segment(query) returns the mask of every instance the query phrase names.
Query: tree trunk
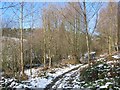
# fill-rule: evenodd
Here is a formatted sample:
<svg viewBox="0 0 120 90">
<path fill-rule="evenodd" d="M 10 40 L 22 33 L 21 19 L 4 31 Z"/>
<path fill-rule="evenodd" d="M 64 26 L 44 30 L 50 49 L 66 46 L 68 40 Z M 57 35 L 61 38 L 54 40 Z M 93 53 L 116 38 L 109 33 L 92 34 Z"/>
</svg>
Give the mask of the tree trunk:
<svg viewBox="0 0 120 90">
<path fill-rule="evenodd" d="M 118 24 L 117 37 L 117 51 L 120 52 L 120 0 L 118 3 Z"/>
<path fill-rule="evenodd" d="M 31 34 L 31 38 L 30 48 L 31 50 L 30 49 L 31 54 L 30 58 L 31 56 L 30 61 L 30 73 L 32 76 L 32 67 L 33 55 L 33 51 L 32 38 L 33 38 Z M 32 17 L 31 24 L 31 33 L 33 32 L 33 24 L 34 26 L 33 19 L 33 9 L 34 7 L 32 2 L 31 7 L 31 12 L 32 10 L 31 15 L 31 19 Z"/>
<path fill-rule="evenodd" d="M 88 26 L 87 18 L 86 7 L 86 2 L 85 1 L 83 2 L 84 8 L 84 14 L 83 12 L 84 16 L 84 21 L 85 25 L 86 37 L 87 48 L 88 54 L 88 63 L 90 66 L 90 46 L 89 39 Z"/>
<path fill-rule="evenodd" d="M 45 48 L 44 46 L 44 54 L 43 59 L 44 63 L 44 67 L 46 67 L 46 48 L 45 50 L 46 46 L 44 43 Z M 45 43 L 45 40 L 44 41 Z"/>
<path fill-rule="evenodd" d="M 51 40 L 52 38 L 51 33 L 50 22 L 50 18 L 48 18 L 48 32 L 49 44 L 49 48 L 48 53 L 49 59 L 48 57 L 49 61 L 49 68 L 51 68 L 51 61 L 52 63 L 51 58 Z"/>
<path fill-rule="evenodd" d="M 113 26 L 112 21 L 111 15 L 109 18 L 110 20 L 110 27 L 109 38 L 108 36 L 109 40 L 109 55 L 113 54 L 112 53 L 112 24 Z M 112 2 L 110 2 L 110 13 L 112 16 Z"/>
<path fill-rule="evenodd" d="M 23 3 L 24 2 L 20 3 L 21 7 L 20 10 L 21 8 L 20 13 L 20 25 L 21 37 L 21 65 L 22 77 L 24 73 L 24 68 L 23 55 Z"/>
<path fill-rule="evenodd" d="M 77 60 L 77 20 L 76 19 L 77 15 L 75 15 L 74 26 L 74 55 Z"/>
<path fill-rule="evenodd" d="M 46 25 L 45 27 L 46 23 L 46 18 L 47 17 L 43 18 L 44 30 L 44 41 L 43 39 L 44 44 L 43 55 L 43 59 L 44 67 L 46 67 Z"/>
<path fill-rule="evenodd" d="M 32 76 L 32 61 L 33 57 L 31 56 L 33 56 L 32 45 L 31 43 L 30 45 L 30 54 L 31 52 L 30 57 L 30 73 Z"/>
<path fill-rule="evenodd" d="M 108 39 L 108 48 L 109 46 L 108 51 L 109 55 L 111 55 L 111 36 L 109 34 Z"/>
<path fill-rule="evenodd" d="M 51 58 L 51 52 L 49 48 L 49 68 L 51 68 L 51 61 L 52 63 Z"/>
</svg>

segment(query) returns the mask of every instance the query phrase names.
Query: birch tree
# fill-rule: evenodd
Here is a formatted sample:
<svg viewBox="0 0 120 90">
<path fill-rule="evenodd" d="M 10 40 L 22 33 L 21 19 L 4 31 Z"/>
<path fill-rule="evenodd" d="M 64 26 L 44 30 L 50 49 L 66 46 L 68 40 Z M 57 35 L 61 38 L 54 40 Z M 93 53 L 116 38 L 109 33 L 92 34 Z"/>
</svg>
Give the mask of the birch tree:
<svg viewBox="0 0 120 90">
<path fill-rule="evenodd" d="M 84 10 L 83 16 L 84 15 L 85 28 L 86 34 L 86 39 L 87 45 L 88 57 L 88 63 L 90 66 L 90 44 L 89 40 L 90 42 L 89 38 L 88 27 L 87 17 L 86 8 L 86 4 L 84 0 L 83 4 Z"/>
<path fill-rule="evenodd" d="M 22 77 L 24 74 L 24 66 L 23 53 L 23 5 L 24 5 L 22 1 L 20 4 L 20 25 L 21 37 L 21 67 Z"/>
</svg>

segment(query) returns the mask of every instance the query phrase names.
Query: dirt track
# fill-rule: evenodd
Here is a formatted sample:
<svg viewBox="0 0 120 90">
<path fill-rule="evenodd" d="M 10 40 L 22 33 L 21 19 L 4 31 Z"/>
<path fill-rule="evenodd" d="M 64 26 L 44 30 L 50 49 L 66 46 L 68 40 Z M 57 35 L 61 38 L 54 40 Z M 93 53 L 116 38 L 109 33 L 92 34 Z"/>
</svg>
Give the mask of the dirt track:
<svg viewBox="0 0 120 90">
<path fill-rule="evenodd" d="M 64 75 L 68 73 L 76 70 L 80 68 L 82 66 L 79 66 L 75 68 L 68 71 L 57 77 L 49 84 L 48 84 L 44 90 L 51 90 L 53 85 L 55 85 L 56 82 L 62 78 L 63 78 Z"/>
</svg>

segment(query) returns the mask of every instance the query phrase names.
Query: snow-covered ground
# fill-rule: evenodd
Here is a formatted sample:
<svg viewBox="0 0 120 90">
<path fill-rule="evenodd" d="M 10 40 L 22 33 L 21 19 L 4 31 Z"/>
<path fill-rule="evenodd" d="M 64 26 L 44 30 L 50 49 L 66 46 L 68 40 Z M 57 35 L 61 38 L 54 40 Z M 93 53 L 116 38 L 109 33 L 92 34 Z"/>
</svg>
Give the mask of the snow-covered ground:
<svg viewBox="0 0 120 90">
<path fill-rule="evenodd" d="M 120 59 L 120 53 L 116 55 L 111 56 L 116 59 Z"/>
<path fill-rule="evenodd" d="M 99 90 L 103 89 L 112 90 L 120 90 L 120 85 L 118 84 L 119 82 L 114 81 L 117 80 L 115 79 L 120 80 L 120 77 L 118 76 L 117 76 L 114 78 L 108 78 L 107 76 L 104 78 L 95 80 L 95 81 L 88 82 L 84 80 L 81 79 L 81 77 L 79 69 L 82 69 L 81 68 L 81 67 L 77 70 L 73 71 L 64 75 L 64 77 L 58 80 L 52 87 L 52 88 L 56 89 L 63 88 L 67 89 L 65 88 L 69 89 L 67 88 L 71 89 L 76 88 L 83 89 L 87 88 L 92 90 L 93 89 Z M 96 66 L 100 72 L 107 72 L 107 71 L 109 72 L 111 68 L 109 65 L 107 66 L 104 64 L 100 64 Z M 119 73 L 120 68 L 118 67 L 119 70 L 118 71 Z M 82 66 L 82 68 L 84 67 L 86 66 Z M 92 78 L 94 78 L 93 76 Z"/>
<path fill-rule="evenodd" d="M 53 80 L 63 74 L 66 73 L 66 74 L 55 82 L 53 86 L 50 88 L 56 88 L 54 89 L 61 88 L 89 88 L 96 87 L 97 89 L 98 90 L 101 88 L 107 88 L 111 85 L 114 85 L 116 83 L 114 79 L 115 78 L 106 78 L 108 77 L 101 79 L 96 80 L 93 82 L 87 83 L 83 80 L 81 80 L 80 71 L 84 68 L 88 67 L 88 64 L 82 65 L 83 64 L 79 64 L 75 65 L 71 65 L 63 66 L 59 68 L 52 68 L 51 70 L 45 71 L 41 71 L 41 68 L 33 68 L 32 70 L 32 74 L 31 76 L 30 69 L 25 70 L 25 74 L 28 75 L 29 79 L 25 81 L 20 82 L 16 82 L 18 81 L 14 79 L 6 79 L 2 77 L 2 81 L 0 81 L 0 85 L 5 86 L 11 87 L 14 88 L 46 88 L 46 86 L 53 82 Z M 103 64 L 99 64 L 97 67 L 100 72 L 107 72 L 111 70 L 109 68 L 113 67 L 111 66 L 113 65 L 109 66 L 110 63 L 111 65 L 113 61 L 107 61 L 107 63 Z M 116 55 L 111 56 L 119 61 L 120 57 L 120 54 L 116 54 L 118 55 Z M 106 61 L 104 57 L 102 57 L 95 61 L 101 62 L 99 61 L 103 61 L 104 63 L 104 59 Z M 72 72 L 69 72 L 68 71 L 72 70 L 73 69 L 78 67 L 80 67 L 79 69 L 71 71 Z M 40 76 L 40 73 L 45 74 L 42 76 Z M 104 81 L 108 81 L 106 83 L 102 84 Z M 116 77 L 116 79 L 120 79 L 120 77 Z M 118 71 L 120 70 L 119 66 L 118 68 L 117 67 Z M 104 65 L 107 64 L 108 64 L 108 67 Z M 117 85 L 118 90 L 120 90 L 120 89 Z M 103 69 L 104 67 L 105 69 L 105 71 Z"/>
<path fill-rule="evenodd" d="M 47 75 L 55 78 L 56 77 L 74 68 L 81 66 L 83 64 L 79 64 L 75 65 L 68 65 L 66 66 L 68 67 L 64 66 L 61 68 L 54 68 L 50 70 L 55 71 L 55 73 L 46 72 L 48 73 L 46 73 Z M 28 75 L 30 81 L 31 78 L 38 77 L 38 73 L 42 72 L 41 71 L 40 69 L 42 68 L 36 68 L 38 69 L 33 68 L 32 71 L 32 76 L 30 73 L 30 69 L 26 70 L 25 69 L 25 74 Z"/>
<path fill-rule="evenodd" d="M 54 68 L 52 69 L 56 72 L 55 73 L 47 72 L 46 73 L 44 77 L 39 77 L 39 75 L 40 71 L 41 73 L 40 68 L 35 69 L 34 67 L 32 70 L 32 76 L 30 73 L 30 69 L 26 70 L 25 71 L 26 75 L 28 75 L 29 79 L 25 81 L 23 81 L 20 83 L 16 82 L 16 80 L 14 79 L 8 79 L 2 78 L 1 84 L 5 84 L 4 83 L 6 84 L 10 82 L 12 83 L 7 87 L 18 88 L 45 88 L 48 84 L 52 82 L 53 80 L 54 79 L 60 75 L 61 75 L 66 72 L 68 72 L 68 71 L 78 67 L 82 65 L 80 64 L 77 65 L 67 65 L 67 67 L 58 68 Z"/>
<path fill-rule="evenodd" d="M 63 78 L 62 78 L 55 83 L 56 84 L 51 87 L 55 89 L 62 88 L 78 88 L 81 86 L 79 84 L 80 78 L 79 74 L 80 76 L 79 72 L 80 74 L 79 70 L 74 70 L 76 71 L 73 71 L 64 75 Z M 77 81 L 78 81 L 78 82 L 77 83 Z"/>
<path fill-rule="evenodd" d="M 93 90 L 90 88 L 93 88 L 97 90 L 105 89 L 110 90 L 115 90 L 113 89 L 118 90 L 120 90 L 120 86 L 118 81 L 120 81 L 120 76 L 116 76 L 113 78 L 109 78 L 106 76 L 105 78 L 96 80 L 88 83 L 89 82 L 87 82 L 83 80 L 81 80 L 80 71 L 78 71 L 81 69 L 85 67 L 87 67 L 87 65 L 83 65 L 83 66 L 79 68 L 79 70 L 78 70 L 76 70 L 64 75 L 64 77 L 58 80 L 58 81 L 51 87 L 55 89 L 64 88 L 74 89 L 72 88 L 76 89 L 75 88 L 79 89 L 77 88 L 81 89 L 85 89 L 85 88 Z M 109 61 L 109 59 L 106 63 L 107 64 L 104 64 L 104 60 L 105 61 L 107 60 L 103 57 L 100 58 L 96 61 L 100 62 L 102 61 L 103 63 L 100 64 L 96 66 L 100 72 L 105 72 L 103 73 L 107 72 L 105 73 L 109 75 L 107 76 L 109 76 L 111 68 L 113 68 L 113 64 L 112 66 L 113 61 Z M 119 62 L 120 58 L 120 54 L 117 54 L 112 56 L 113 58 L 118 60 L 119 61 L 114 61 L 115 63 L 119 63 L 120 61 Z M 117 67 L 116 71 L 119 75 L 120 73 L 120 67 Z M 94 78 L 93 76 L 92 78 Z"/>
</svg>

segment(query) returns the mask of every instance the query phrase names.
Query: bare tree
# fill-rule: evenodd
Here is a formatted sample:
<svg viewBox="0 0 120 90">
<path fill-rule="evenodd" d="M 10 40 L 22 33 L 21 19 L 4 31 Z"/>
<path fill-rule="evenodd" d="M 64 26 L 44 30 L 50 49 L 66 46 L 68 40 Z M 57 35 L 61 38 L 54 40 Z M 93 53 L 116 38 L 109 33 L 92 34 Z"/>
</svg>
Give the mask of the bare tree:
<svg viewBox="0 0 120 90">
<path fill-rule="evenodd" d="M 21 2 L 20 5 L 20 10 L 21 8 L 20 13 L 20 25 L 21 37 L 21 65 L 22 77 L 24 74 L 24 66 L 23 53 L 23 2 Z"/>
<path fill-rule="evenodd" d="M 97 29 L 100 35 L 101 41 L 104 42 L 102 41 L 107 42 L 103 45 L 105 46 L 102 45 L 101 46 L 103 46 L 104 52 L 106 52 L 107 49 L 107 51 L 109 54 L 109 55 L 113 54 L 111 53 L 115 51 L 114 50 L 113 46 L 115 46 L 116 45 L 117 37 L 116 38 L 117 34 L 116 36 L 117 32 L 116 34 L 117 30 L 117 17 L 116 19 L 117 15 L 117 4 L 114 2 L 109 2 L 107 7 L 106 8 L 102 8 L 99 14 L 98 25 L 97 24 Z M 100 44 L 102 44 L 101 42 Z"/>
<path fill-rule="evenodd" d="M 90 41 L 89 43 L 90 40 L 88 30 L 88 24 L 87 19 L 86 6 L 86 2 L 84 0 L 83 4 L 84 10 L 83 16 L 84 15 L 85 28 L 86 34 L 86 40 L 87 44 L 88 56 L 88 63 L 90 66 Z"/>
<path fill-rule="evenodd" d="M 44 8 L 43 12 L 42 21 L 43 21 L 43 25 L 44 37 L 43 41 L 44 45 L 44 46 L 43 49 L 44 47 L 43 52 L 43 56 L 44 68 L 46 67 L 46 14 L 45 16 L 46 12 L 45 14 L 46 10 Z"/>
<path fill-rule="evenodd" d="M 117 21 L 118 25 L 117 36 L 117 50 L 119 53 L 120 49 L 120 0 L 118 3 L 118 13 L 117 11 L 118 17 L 118 23 Z"/>
<path fill-rule="evenodd" d="M 33 11 L 34 7 L 34 3 L 32 3 L 31 6 L 31 29 L 30 27 L 31 31 L 31 40 L 32 42 L 33 35 L 32 35 L 34 23 L 33 20 L 33 13 L 34 15 Z M 30 72 L 32 76 L 32 68 L 33 56 L 33 46 L 31 42 L 30 47 L 31 51 L 30 49 L 31 54 L 30 57 L 31 57 L 30 60 L 30 69 L 31 67 Z"/>
</svg>

